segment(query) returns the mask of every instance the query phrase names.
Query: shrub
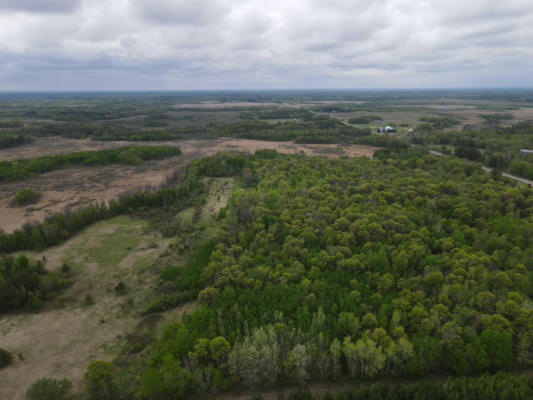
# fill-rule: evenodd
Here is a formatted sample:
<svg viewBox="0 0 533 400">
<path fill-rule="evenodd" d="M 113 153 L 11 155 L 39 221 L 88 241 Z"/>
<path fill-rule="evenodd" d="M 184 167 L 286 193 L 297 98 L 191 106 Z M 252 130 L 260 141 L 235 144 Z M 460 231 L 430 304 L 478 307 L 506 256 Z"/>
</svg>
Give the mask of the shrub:
<svg viewBox="0 0 533 400">
<path fill-rule="evenodd" d="M 126 293 L 127 292 L 127 288 L 124 282 L 120 281 L 115 287 L 115 291 L 118 295 L 122 295 Z"/>
<path fill-rule="evenodd" d="M 90 306 L 94 304 L 94 299 L 91 294 L 87 294 L 84 299 L 83 304 L 85 306 Z"/>
<path fill-rule="evenodd" d="M 117 382 L 117 373 L 113 364 L 109 362 L 99 361 L 95 361 L 89 365 L 84 375 L 84 379 L 86 383 L 86 390 L 91 400 L 117 400 L 123 397 L 119 390 Z"/>
<path fill-rule="evenodd" d="M 31 400 L 63 400 L 67 398 L 67 392 L 72 388 L 72 384 L 68 379 L 63 379 L 60 381 L 54 379 L 46 378 L 41 378 L 31 385 L 27 392 L 27 397 Z"/>
<path fill-rule="evenodd" d="M 12 354 L 7 351 L 1 348 L 0 349 L 0 369 L 1 369 L 7 366 L 11 363 L 12 359 Z"/>
<path fill-rule="evenodd" d="M 41 197 L 41 193 L 37 190 L 30 188 L 26 188 L 18 191 L 17 192 L 14 199 L 11 204 L 13 206 L 23 206 L 37 203 Z"/>
</svg>

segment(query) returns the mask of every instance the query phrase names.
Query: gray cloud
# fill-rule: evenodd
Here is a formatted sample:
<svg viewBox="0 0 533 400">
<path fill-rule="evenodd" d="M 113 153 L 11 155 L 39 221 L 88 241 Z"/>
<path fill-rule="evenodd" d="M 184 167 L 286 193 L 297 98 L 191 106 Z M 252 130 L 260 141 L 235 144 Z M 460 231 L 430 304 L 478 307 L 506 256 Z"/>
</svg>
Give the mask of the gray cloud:
<svg viewBox="0 0 533 400">
<path fill-rule="evenodd" d="M 141 16 L 155 23 L 166 24 L 202 25 L 215 23 L 224 17 L 231 9 L 224 1 L 212 0 L 136 0 L 130 0 L 131 3 Z"/>
<path fill-rule="evenodd" d="M 22 11 L 32 13 L 66 13 L 71 12 L 80 6 L 82 0 L 0 0 L 0 10 Z"/>
<path fill-rule="evenodd" d="M 267 2 L 260 0 L 101 0 L 62 1 L 0 0 L 0 89 L 193 89 L 301 87 L 415 87 L 501 85 L 533 85 L 533 49 L 531 45 L 533 12 L 528 0 L 510 0 L 496 4 L 490 0 L 449 0 L 445 2 L 430 0 L 271 0 Z"/>
</svg>

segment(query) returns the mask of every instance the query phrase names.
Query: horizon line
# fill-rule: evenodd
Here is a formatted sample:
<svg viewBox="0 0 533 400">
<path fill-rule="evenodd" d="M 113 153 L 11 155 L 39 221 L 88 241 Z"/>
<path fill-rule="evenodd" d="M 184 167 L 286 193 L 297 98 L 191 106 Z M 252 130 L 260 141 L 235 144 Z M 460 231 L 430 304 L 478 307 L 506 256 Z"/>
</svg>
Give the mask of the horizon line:
<svg viewBox="0 0 533 400">
<path fill-rule="evenodd" d="M 75 89 L 63 90 L 41 89 L 0 90 L 0 95 L 7 94 L 102 94 L 125 93 L 211 93 L 232 92 L 230 93 L 246 92 L 250 93 L 257 92 L 317 92 L 321 91 L 336 92 L 400 92 L 404 91 L 419 92 L 442 91 L 440 92 L 463 91 L 524 91 L 533 90 L 533 86 L 520 87 L 510 86 L 508 87 L 442 87 L 420 88 L 412 88 L 408 87 L 402 88 L 307 88 L 264 88 L 242 89 L 139 89 L 129 90 L 119 89 L 115 90 L 99 89 Z"/>
</svg>

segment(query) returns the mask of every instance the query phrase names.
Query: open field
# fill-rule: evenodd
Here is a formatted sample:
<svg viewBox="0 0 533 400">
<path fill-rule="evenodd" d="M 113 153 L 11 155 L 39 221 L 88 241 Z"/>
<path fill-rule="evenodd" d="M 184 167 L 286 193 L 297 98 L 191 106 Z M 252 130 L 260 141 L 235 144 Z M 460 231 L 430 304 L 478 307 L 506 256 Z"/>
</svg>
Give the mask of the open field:
<svg viewBox="0 0 533 400">
<path fill-rule="evenodd" d="M 146 162 L 138 166 L 111 165 L 103 167 L 78 167 L 55 171 L 17 182 L 3 184 L 0 189 L 0 228 L 7 232 L 20 228 L 23 223 L 33 221 L 41 221 L 48 216 L 62 211 L 67 207 L 76 208 L 96 202 L 106 202 L 117 197 L 122 193 L 149 186 L 158 186 L 175 170 L 183 167 L 193 160 L 223 151 L 233 150 L 253 153 L 255 150 L 264 148 L 275 149 L 279 152 L 290 154 L 304 153 L 310 155 L 337 157 L 344 155 L 350 157 L 371 156 L 376 148 L 360 145 L 349 145 L 343 146 L 335 144 L 313 145 L 304 145 L 291 142 L 274 142 L 243 139 L 223 138 L 214 140 L 199 140 L 150 142 L 155 145 L 177 145 L 184 151 L 181 156 L 163 160 Z M 136 143 L 125 141 L 97 142 L 85 139 L 78 140 L 56 137 L 44 139 L 39 138 L 35 143 L 17 148 L 0 151 L 0 160 L 11 160 L 20 158 L 62 154 L 70 152 L 113 148 Z M 17 190 L 29 187 L 41 190 L 42 197 L 39 203 L 26 207 L 9 207 Z"/>
<path fill-rule="evenodd" d="M 2 347 L 9 348 L 16 357 L 14 365 L 0 373 L 3 381 L 10 385 L 0 385 L 0 399 L 24 400 L 24 391 L 32 382 L 44 376 L 58 378 L 66 377 L 72 381 L 76 390 L 82 390 L 81 377 L 88 363 L 96 359 L 109 360 L 118 355 L 125 343 L 125 334 L 134 330 L 141 319 L 135 311 L 153 288 L 154 278 L 147 268 L 169 246 L 170 240 L 153 233 L 147 234 L 145 222 L 127 217 L 119 217 L 95 224 L 62 245 L 37 253 L 27 254 L 33 258 L 46 258 L 46 268 L 53 271 L 66 263 L 71 267 L 74 283 L 41 311 L 35 314 L 7 315 L 0 317 L 0 331 Z M 120 282 L 124 282 L 128 291 L 122 296 L 117 295 L 114 288 Z M 86 304 L 86 296 L 91 296 L 94 301 L 92 305 Z"/>
</svg>

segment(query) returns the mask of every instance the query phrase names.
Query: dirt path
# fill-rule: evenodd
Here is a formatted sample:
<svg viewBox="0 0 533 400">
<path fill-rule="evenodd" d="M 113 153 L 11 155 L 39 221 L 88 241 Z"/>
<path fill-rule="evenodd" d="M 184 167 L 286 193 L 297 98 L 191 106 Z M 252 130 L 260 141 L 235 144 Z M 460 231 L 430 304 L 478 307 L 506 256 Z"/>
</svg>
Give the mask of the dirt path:
<svg viewBox="0 0 533 400">
<path fill-rule="evenodd" d="M 530 186 L 533 186 L 533 181 L 523 178 L 519 177 L 503 172 L 500 174 L 504 177 L 523 183 Z M 493 169 L 485 166 L 482 166 L 482 169 L 487 172 L 491 173 Z"/>
<path fill-rule="evenodd" d="M 501 176 L 511 179 L 525 184 L 531 186 L 533 186 L 533 181 L 503 172 L 502 172 Z M 440 156 L 446 156 L 445 154 L 434 150 L 429 150 L 429 153 L 433 155 Z M 487 171 L 485 172 L 491 173 L 493 169 L 485 166 L 481 166 L 482 170 Z"/>
</svg>

